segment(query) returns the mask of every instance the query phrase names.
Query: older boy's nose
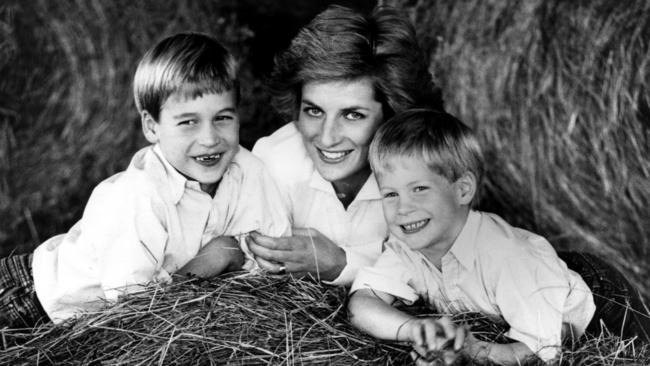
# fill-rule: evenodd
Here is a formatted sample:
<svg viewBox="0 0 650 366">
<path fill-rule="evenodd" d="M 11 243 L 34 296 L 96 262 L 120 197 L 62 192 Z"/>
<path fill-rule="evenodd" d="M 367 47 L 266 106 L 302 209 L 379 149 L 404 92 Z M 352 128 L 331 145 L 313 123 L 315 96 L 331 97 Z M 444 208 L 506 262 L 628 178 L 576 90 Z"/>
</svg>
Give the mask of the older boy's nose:
<svg viewBox="0 0 650 366">
<path fill-rule="evenodd" d="M 202 129 L 200 130 L 198 140 L 199 143 L 205 146 L 212 146 L 217 144 L 220 142 L 220 138 L 218 130 L 212 123 L 205 123 Z"/>
</svg>

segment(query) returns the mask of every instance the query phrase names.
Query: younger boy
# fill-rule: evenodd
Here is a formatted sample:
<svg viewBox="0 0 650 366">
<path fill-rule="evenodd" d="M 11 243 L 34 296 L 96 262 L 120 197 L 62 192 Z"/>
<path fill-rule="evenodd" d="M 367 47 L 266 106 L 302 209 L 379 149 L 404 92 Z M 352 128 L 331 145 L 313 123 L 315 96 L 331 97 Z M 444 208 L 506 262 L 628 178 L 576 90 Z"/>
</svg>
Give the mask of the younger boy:
<svg viewBox="0 0 650 366">
<path fill-rule="evenodd" d="M 595 310 L 592 293 L 580 276 L 568 268 L 545 239 L 527 231 L 513 227 L 496 215 L 471 210 L 483 173 L 483 162 L 480 148 L 470 129 L 449 114 L 427 110 L 413 110 L 394 117 L 378 130 L 371 145 L 369 158 L 379 184 L 385 216 L 390 232 L 384 251 L 374 266 L 361 270 L 353 283 L 349 308 L 352 324 L 378 338 L 413 342 L 415 350 L 422 355 L 432 351 L 440 351 L 448 362 L 461 354 L 481 363 L 489 361 L 499 364 L 518 364 L 535 355 L 547 362 L 555 358 L 565 332 L 570 331 L 579 336 L 584 332 Z M 454 325 L 449 318 L 417 318 L 406 314 L 391 306 L 396 300 L 411 303 L 421 297 L 441 313 L 477 312 L 503 318 L 510 326 L 507 336 L 516 342 L 508 344 L 496 344 L 477 340 L 468 329 Z"/>
<path fill-rule="evenodd" d="M 260 161 L 239 145 L 238 86 L 236 63 L 232 55 L 215 39 L 201 34 L 177 34 L 163 40 L 144 55 L 137 68 L 134 79 L 134 97 L 141 118 L 144 135 L 151 144 L 136 153 L 126 171 L 116 174 L 98 185 L 90 197 L 81 220 L 66 234 L 57 236 L 40 245 L 33 254 L 3 259 L 0 264 L 0 326 L 29 326 L 45 315 L 56 323 L 84 312 L 96 309 L 126 293 L 139 290 L 140 286 L 153 281 L 169 282 L 173 273 L 192 273 L 201 276 L 212 276 L 227 270 L 242 268 L 244 257 L 236 239 L 251 231 L 259 231 L 271 236 L 289 234 L 290 228 L 287 214 L 273 183 Z"/>
</svg>

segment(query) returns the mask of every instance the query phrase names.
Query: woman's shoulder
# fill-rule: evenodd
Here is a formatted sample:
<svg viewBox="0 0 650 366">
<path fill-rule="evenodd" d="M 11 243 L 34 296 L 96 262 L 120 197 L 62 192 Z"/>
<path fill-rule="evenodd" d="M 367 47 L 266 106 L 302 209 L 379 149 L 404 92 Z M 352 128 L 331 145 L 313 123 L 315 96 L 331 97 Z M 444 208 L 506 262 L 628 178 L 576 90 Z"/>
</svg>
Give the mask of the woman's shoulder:
<svg viewBox="0 0 650 366">
<path fill-rule="evenodd" d="M 313 164 L 307 153 L 303 144 L 302 137 L 293 123 L 288 123 L 270 135 L 259 139 L 255 144 L 251 153 L 262 161 L 271 175 L 279 182 L 295 181 L 307 179 L 310 177 L 313 171 Z"/>
</svg>

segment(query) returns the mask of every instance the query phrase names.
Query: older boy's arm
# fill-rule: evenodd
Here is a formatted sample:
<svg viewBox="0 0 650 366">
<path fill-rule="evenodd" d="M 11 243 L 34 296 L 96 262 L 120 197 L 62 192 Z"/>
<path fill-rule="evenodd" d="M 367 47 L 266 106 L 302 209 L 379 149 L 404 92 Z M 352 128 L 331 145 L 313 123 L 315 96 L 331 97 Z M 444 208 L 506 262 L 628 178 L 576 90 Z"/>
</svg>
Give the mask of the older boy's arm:
<svg viewBox="0 0 650 366">
<path fill-rule="evenodd" d="M 394 297 L 383 292 L 365 288 L 355 291 L 350 298 L 348 306 L 351 321 L 354 326 L 371 335 L 376 338 L 388 340 L 408 341 L 409 340 L 404 332 L 400 332 L 401 328 L 405 324 L 415 318 L 391 306 Z"/>
<path fill-rule="evenodd" d="M 240 270 L 244 262 L 244 255 L 237 241 L 232 237 L 225 237 L 218 237 L 213 239 L 200 249 L 198 254 L 180 269 L 177 273 L 185 275 L 191 274 L 203 278 L 211 277 L 227 271 Z"/>
</svg>

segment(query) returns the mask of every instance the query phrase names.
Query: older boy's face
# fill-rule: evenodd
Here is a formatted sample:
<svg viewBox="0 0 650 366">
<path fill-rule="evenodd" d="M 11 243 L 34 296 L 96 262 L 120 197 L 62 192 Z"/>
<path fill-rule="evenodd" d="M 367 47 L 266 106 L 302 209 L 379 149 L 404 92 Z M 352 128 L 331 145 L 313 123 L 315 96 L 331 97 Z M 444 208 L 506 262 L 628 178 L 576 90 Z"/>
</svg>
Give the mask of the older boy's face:
<svg viewBox="0 0 650 366">
<path fill-rule="evenodd" d="M 446 178 L 434 172 L 418 157 L 388 157 L 382 162 L 382 166 L 375 171 L 382 196 L 382 201 L 385 218 L 392 234 L 415 250 L 429 250 L 446 252 L 452 245 L 465 223 L 468 207 L 462 204 L 457 184 L 449 182 Z"/>
<path fill-rule="evenodd" d="M 203 191 L 212 194 L 238 149 L 239 143 L 239 123 L 234 92 L 228 91 L 218 94 L 205 94 L 199 97 L 192 99 L 185 98 L 181 95 L 173 94 L 166 100 L 161 109 L 159 120 L 150 126 L 154 130 L 153 139 L 147 135 L 149 141 L 159 143 L 162 153 L 174 168 L 189 179 L 198 181 Z"/>
<path fill-rule="evenodd" d="M 346 81 L 309 82 L 303 85 L 299 117 L 296 123 L 297 128 L 301 132 L 306 149 L 317 170 L 324 179 L 331 182 L 343 181 L 351 177 L 362 169 L 369 167 L 367 157 L 369 144 L 383 118 L 382 105 L 375 98 L 375 94 L 371 80 L 366 78 L 356 80 Z"/>
</svg>

